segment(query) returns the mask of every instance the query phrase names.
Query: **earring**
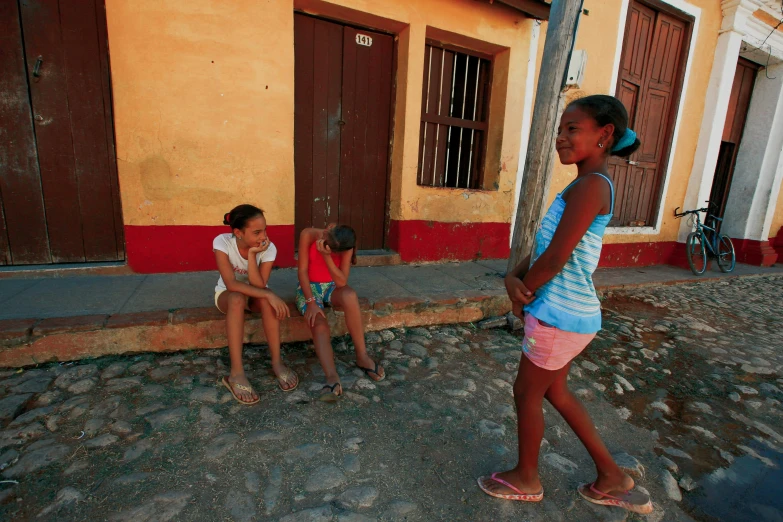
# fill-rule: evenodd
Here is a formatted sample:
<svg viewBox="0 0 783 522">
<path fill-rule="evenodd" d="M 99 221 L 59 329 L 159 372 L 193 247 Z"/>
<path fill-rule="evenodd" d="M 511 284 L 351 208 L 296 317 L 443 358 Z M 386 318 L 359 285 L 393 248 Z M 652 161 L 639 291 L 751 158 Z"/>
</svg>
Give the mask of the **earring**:
<svg viewBox="0 0 783 522">
<path fill-rule="evenodd" d="M 599 148 L 603 148 L 604 146 L 604 144 L 602 143 L 600 143 L 598 144 Z"/>
</svg>

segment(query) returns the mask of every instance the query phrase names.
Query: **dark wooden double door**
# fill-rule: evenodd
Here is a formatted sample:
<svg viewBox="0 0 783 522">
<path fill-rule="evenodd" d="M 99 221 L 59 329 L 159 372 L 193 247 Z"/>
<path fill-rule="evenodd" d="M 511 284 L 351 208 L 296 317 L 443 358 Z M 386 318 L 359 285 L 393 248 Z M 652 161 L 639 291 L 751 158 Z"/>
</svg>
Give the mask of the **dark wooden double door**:
<svg viewBox="0 0 783 522">
<path fill-rule="evenodd" d="M 103 0 L 2 0 L 0 6 L 0 265 L 19 265 L 122 260 L 125 256 L 114 147 L 106 24 Z"/>
<path fill-rule="evenodd" d="M 615 213 L 610 226 L 654 226 L 662 194 L 663 183 L 673 136 L 674 126 L 681 91 L 691 25 L 682 19 L 638 1 L 632 0 L 629 7 L 616 95 L 623 103 L 629 113 L 629 124 L 637 133 L 642 147 L 629 158 L 611 157 L 609 172 L 616 189 Z"/>
<path fill-rule="evenodd" d="M 388 162 L 392 97 L 394 40 L 392 36 L 356 28 L 295 13 L 295 226 L 297 238 L 302 229 L 312 226 L 323 227 L 332 222 L 348 225 L 356 229 L 359 249 L 383 249 L 387 219 Z"/>
</svg>

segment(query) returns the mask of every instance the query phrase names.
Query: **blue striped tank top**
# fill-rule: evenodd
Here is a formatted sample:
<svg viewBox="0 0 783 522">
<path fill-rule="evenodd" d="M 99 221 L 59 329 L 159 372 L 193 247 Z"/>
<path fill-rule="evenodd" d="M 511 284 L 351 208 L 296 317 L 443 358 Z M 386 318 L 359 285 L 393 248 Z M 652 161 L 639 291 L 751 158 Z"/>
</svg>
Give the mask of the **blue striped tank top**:
<svg viewBox="0 0 783 522">
<path fill-rule="evenodd" d="M 596 173 L 606 179 L 611 189 L 611 206 L 609 214 L 597 216 L 570 256 L 562 270 L 553 278 L 535 292 L 537 298 L 524 309 L 537 319 L 569 332 L 589 334 L 598 332 L 601 328 L 601 309 L 592 278 L 599 261 L 602 248 L 602 239 L 614 209 L 614 188 L 610 179 L 602 174 Z M 549 246 L 566 206 L 563 196 L 572 186 L 581 180 L 577 179 L 566 187 L 556 198 L 548 210 L 536 235 L 531 267 Z"/>
</svg>

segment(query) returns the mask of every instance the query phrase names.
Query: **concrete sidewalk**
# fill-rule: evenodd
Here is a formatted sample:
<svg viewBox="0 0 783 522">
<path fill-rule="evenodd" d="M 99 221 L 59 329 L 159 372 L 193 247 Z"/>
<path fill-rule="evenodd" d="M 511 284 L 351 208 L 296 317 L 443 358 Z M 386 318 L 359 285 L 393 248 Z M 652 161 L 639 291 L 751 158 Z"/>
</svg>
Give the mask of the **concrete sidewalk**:
<svg viewBox="0 0 783 522">
<path fill-rule="evenodd" d="M 218 272 L 142 275 L 78 275 L 61 278 L 60 273 L 42 271 L 37 278 L 0 278 L 0 366 L 22 366 L 53 360 L 64 360 L 118 353 L 222 347 L 226 345 L 224 319 L 214 306 L 214 289 Z M 509 309 L 502 278 L 506 264 L 505 260 L 457 263 L 353 268 L 349 280 L 360 296 L 366 329 L 371 331 L 398 326 L 415 326 L 476 321 L 487 317 L 506 313 Z M 601 289 L 667 284 L 730 277 L 783 274 L 783 267 L 765 268 L 739 264 L 731 275 L 713 271 L 698 277 L 683 269 L 667 266 L 599 270 L 595 276 L 596 286 Z M 282 323 L 283 342 L 309 340 L 309 330 L 292 306 L 297 280 L 294 268 L 273 271 L 269 287 L 290 304 L 293 316 Z M 265 343 L 259 316 L 249 315 L 246 324 L 246 342 Z M 328 315 L 334 336 L 346 333 L 341 314 L 330 311 Z"/>
</svg>

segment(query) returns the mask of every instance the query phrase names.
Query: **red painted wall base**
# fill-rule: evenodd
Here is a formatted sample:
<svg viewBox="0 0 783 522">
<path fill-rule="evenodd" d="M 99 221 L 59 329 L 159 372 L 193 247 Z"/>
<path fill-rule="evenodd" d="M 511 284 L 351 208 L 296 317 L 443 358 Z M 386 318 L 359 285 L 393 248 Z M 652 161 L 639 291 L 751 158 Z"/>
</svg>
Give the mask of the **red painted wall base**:
<svg viewBox="0 0 783 522">
<path fill-rule="evenodd" d="M 732 242 L 734 246 L 736 254 L 737 262 L 749 264 L 757 266 L 770 266 L 774 265 L 778 258 L 778 252 L 771 246 L 769 241 L 760 241 L 745 239 L 738 239 L 732 238 Z"/>
<path fill-rule="evenodd" d="M 677 247 L 677 242 L 647 242 L 643 243 L 605 244 L 602 249 L 602 255 L 599 263 L 599 267 L 608 268 L 631 267 L 641 267 L 665 264 L 669 263 Z"/>
<path fill-rule="evenodd" d="M 399 253 L 403 262 L 442 261 L 463 261 L 477 259 L 501 259 L 508 258 L 510 251 L 509 243 L 510 223 L 452 223 L 417 220 L 396 221 L 392 219 L 387 241 L 389 248 Z"/>
<path fill-rule="evenodd" d="M 135 273 L 163 273 L 216 270 L 215 259 L 212 249 L 212 241 L 218 234 L 230 232 L 229 226 L 222 226 L 170 225 L 172 226 L 125 226 L 126 253 L 128 264 Z M 294 254 L 294 225 L 270 225 L 267 230 L 270 238 L 279 251 L 275 265 L 281 267 L 295 267 Z"/>
<path fill-rule="evenodd" d="M 407 221 L 392 220 L 387 241 L 390 249 L 399 253 L 403 262 L 465 261 L 479 259 L 507 259 L 510 253 L 509 243 L 510 225 L 506 223 L 449 223 L 418 220 Z M 230 231 L 226 226 L 177 225 L 173 226 L 125 226 L 126 249 L 128 264 L 135 273 L 164 273 L 212 270 L 216 268 L 211 246 L 214 236 Z M 648 242 L 604 245 L 599 267 L 641 267 L 665 264 L 688 268 L 684 244 L 675 242 Z M 733 239 L 739 262 L 762 266 L 772 266 L 783 252 L 783 228 L 771 247 L 770 242 Z M 294 225 L 269 225 L 268 233 L 278 250 L 276 267 L 295 267 L 294 251 L 295 247 Z"/>
</svg>

